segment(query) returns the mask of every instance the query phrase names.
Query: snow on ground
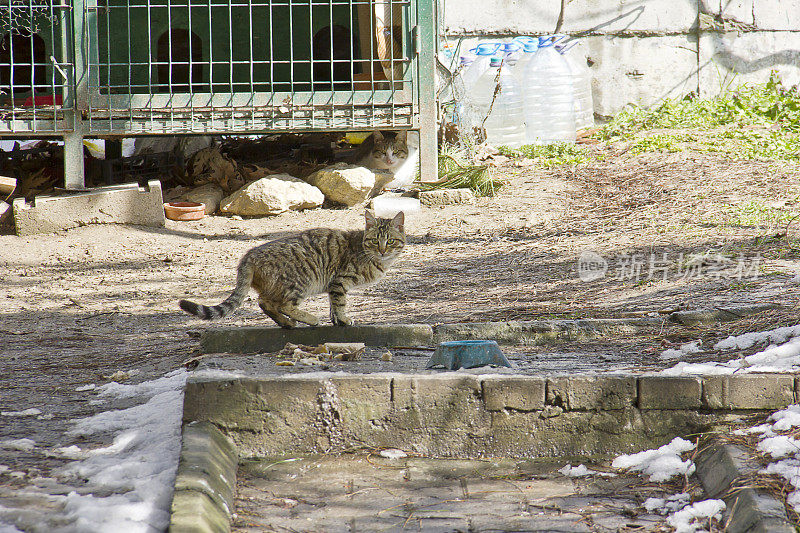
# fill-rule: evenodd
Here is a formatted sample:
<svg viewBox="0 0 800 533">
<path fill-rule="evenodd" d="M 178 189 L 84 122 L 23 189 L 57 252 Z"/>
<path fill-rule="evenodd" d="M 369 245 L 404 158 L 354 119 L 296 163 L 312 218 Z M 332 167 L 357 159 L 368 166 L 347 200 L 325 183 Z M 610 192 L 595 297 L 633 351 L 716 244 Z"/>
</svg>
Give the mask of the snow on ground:
<svg viewBox="0 0 800 533">
<path fill-rule="evenodd" d="M 741 434 L 760 434 L 760 441 L 757 447 L 763 453 L 779 460 L 768 465 L 762 472 L 769 474 L 775 474 L 784 478 L 795 490 L 788 495 L 787 501 L 796 511 L 800 513 L 800 442 L 792 437 L 777 432 L 788 431 L 795 427 L 800 427 L 800 405 L 794 404 L 769 416 L 767 423 L 735 432 Z"/>
<path fill-rule="evenodd" d="M 82 449 L 75 445 L 42 451 L 47 455 L 79 459 L 58 469 L 56 475 L 61 481 L 72 482 L 81 488 L 59 497 L 68 526 L 64 531 L 87 533 L 118 531 L 128 533 L 152 533 L 164 531 L 168 525 L 173 483 L 179 459 L 183 390 L 187 374 L 186 370 L 177 370 L 155 380 L 133 385 L 126 385 L 113 382 L 97 387 L 94 392 L 100 400 L 128 398 L 145 402 L 126 409 L 104 411 L 83 419 L 78 419 L 69 434 L 74 437 L 110 433 L 114 435 L 111 445 L 92 449 Z M 27 529 L 47 530 L 47 523 L 33 524 L 20 514 L 24 512 L 0 507 L 0 533 L 15 532 L 14 522 Z M 0 447 L 33 450 L 36 443 L 29 439 L 0 442 Z"/>
<path fill-rule="evenodd" d="M 694 342 L 683 344 L 677 349 L 668 349 L 661 352 L 658 359 L 665 360 L 680 359 L 689 354 L 699 353 L 702 349 L 701 347 L 702 341 L 699 340 Z"/>
<path fill-rule="evenodd" d="M 638 471 L 649 476 L 650 481 L 657 482 L 666 481 L 677 475 L 691 475 L 695 470 L 695 464 L 690 460 L 682 460 L 680 454 L 694 449 L 696 445 L 677 436 L 669 443 L 655 450 L 648 450 L 630 455 L 621 455 L 612 462 L 612 467 L 622 469 Z"/>
<path fill-rule="evenodd" d="M 764 349 L 747 357 L 730 360 L 726 362 L 688 363 L 682 362 L 660 373 L 664 375 L 713 375 L 756 372 L 793 372 L 800 371 L 800 325 L 789 327 L 783 327 L 761 332 L 751 332 L 736 336 L 731 336 L 716 343 L 713 348 L 717 350 L 739 350 L 746 349 L 759 344 L 770 344 Z"/>
</svg>

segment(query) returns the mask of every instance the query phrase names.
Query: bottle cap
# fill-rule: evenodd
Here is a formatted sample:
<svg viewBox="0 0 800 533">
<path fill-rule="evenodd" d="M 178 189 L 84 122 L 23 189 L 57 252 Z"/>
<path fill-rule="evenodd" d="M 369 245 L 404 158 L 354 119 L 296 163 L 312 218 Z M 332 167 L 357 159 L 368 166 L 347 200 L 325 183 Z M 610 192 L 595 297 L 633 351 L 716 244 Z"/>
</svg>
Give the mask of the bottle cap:
<svg viewBox="0 0 800 533">
<path fill-rule="evenodd" d="M 490 60 L 490 67 L 500 67 L 502 63 L 503 59 L 499 57 L 492 57 Z"/>
<path fill-rule="evenodd" d="M 470 50 L 474 52 L 477 56 L 490 56 L 495 54 L 500 47 L 500 43 L 481 43 L 474 48 Z"/>
<path fill-rule="evenodd" d="M 525 53 L 533 53 L 537 51 L 538 47 L 538 42 L 526 42 L 523 49 Z"/>
</svg>

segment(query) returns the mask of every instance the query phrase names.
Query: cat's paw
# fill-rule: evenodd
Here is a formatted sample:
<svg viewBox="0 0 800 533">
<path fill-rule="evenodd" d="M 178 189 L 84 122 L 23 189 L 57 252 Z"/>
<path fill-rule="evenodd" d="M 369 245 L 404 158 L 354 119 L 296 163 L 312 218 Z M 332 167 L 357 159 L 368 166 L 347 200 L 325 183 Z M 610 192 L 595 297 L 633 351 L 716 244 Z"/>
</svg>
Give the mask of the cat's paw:
<svg viewBox="0 0 800 533">
<path fill-rule="evenodd" d="M 346 316 L 342 315 L 337 316 L 333 314 L 332 319 L 333 325 L 338 326 L 352 326 L 354 322 L 352 319 Z"/>
</svg>

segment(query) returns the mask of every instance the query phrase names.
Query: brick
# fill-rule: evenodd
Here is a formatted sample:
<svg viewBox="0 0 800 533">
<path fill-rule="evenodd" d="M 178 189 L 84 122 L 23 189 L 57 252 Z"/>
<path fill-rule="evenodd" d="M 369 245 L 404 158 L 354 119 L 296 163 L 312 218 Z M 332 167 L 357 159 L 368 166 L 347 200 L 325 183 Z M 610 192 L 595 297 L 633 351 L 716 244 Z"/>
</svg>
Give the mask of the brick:
<svg viewBox="0 0 800 533">
<path fill-rule="evenodd" d="M 637 384 L 635 376 L 567 376 L 548 379 L 547 390 L 547 403 L 555 405 L 560 405 L 569 410 L 612 410 L 623 409 L 635 405 L 637 394 Z"/>
<path fill-rule="evenodd" d="M 481 383 L 476 376 L 450 372 L 436 373 L 438 374 L 405 376 L 401 375 L 395 376 L 392 381 L 392 401 L 396 409 L 441 407 L 446 406 L 455 406 L 479 399 L 481 395 Z"/>
<path fill-rule="evenodd" d="M 702 382 L 700 378 L 694 377 L 684 377 L 651 375 L 638 378 L 638 403 L 640 409 L 690 409 L 702 407 Z"/>
<path fill-rule="evenodd" d="M 704 378 L 703 389 L 703 400 L 705 405 L 712 409 L 776 409 L 785 407 L 794 402 L 794 377 L 789 375 L 761 374 L 741 374 L 726 376 L 712 376 Z"/>
<path fill-rule="evenodd" d="M 456 204 L 472 204 L 475 200 L 475 195 L 470 188 L 460 188 L 458 189 L 439 189 L 428 191 L 420 191 L 419 198 L 421 204 L 429 207 L 434 206 L 442 206 Z"/>
<path fill-rule="evenodd" d="M 522 411 L 531 411 L 544 409 L 545 403 L 546 379 L 532 376 L 492 376 L 482 378 L 482 389 L 485 408 L 490 411 L 497 411 L 505 409 L 512 409 Z"/>
</svg>

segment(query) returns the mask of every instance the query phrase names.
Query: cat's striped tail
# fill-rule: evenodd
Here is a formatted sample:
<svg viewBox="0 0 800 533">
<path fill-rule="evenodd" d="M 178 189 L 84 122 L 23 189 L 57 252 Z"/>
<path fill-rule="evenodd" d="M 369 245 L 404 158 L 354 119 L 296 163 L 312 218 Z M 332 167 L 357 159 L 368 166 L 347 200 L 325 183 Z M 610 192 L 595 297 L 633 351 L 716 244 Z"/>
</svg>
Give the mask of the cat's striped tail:
<svg viewBox="0 0 800 533">
<path fill-rule="evenodd" d="M 179 307 L 186 312 L 205 320 L 221 319 L 237 308 L 241 306 L 249 291 L 253 277 L 253 267 L 247 260 L 247 255 L 241 262 L 237 270 L 237 283 L 235 289 L 224 301 L 217 305 L 212 306 L 208 306 L 185 300 L 179 300 Z"/>
</svg>

